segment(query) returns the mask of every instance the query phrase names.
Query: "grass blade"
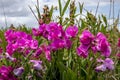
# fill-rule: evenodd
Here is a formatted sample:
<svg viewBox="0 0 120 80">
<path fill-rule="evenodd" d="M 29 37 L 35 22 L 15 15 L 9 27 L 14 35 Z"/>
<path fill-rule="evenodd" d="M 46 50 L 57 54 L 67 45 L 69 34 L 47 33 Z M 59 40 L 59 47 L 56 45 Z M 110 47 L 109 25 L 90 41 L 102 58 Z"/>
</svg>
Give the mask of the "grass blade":
<svg viewBox="0 0 120 80">
<path fill-rule="evenodd" d="M 50 20 L 52 18 L 53 10 L 54 10 L 53 5 L 50 10 Z"/>
<path fill-rule="evenodd" d="M 63 16 L 68 7 L 68 6 L 70 2 L 70 0 L 68 0 L 65 5 L 63 9 L 61 17 L 62 16 Z"/>
<path fill-rule="evenodd" d="M 37 6 L 35 6 L 37 11 L 38 17 L 38 19 L 41 19 L 41 15 L 39 9 L 39 7 Z"/>
<path fill-rule="evenodd" d="M 61 0 L 58 0 L 59 6 L 60 17 L 62 14 L 62 9 Z"/>
<path fill-rule="evenodd" d="M 79 1 L 79 4 L 80 14 L 82 14 L 83 9 L 83 5 L 85 4 L 81 4 Z"/>
<path fill-rule="evenodd" d="M 95 16 L 97 15 L 97 14 L 100 2 L 100 0 L 99 1 L 96 9 Z"/>
<path fill-rule="evenodd" d="M 33 14 L 37 21 L 39 22 L 39 20 L 30 6 L 28 6 Z"/>
</svg>

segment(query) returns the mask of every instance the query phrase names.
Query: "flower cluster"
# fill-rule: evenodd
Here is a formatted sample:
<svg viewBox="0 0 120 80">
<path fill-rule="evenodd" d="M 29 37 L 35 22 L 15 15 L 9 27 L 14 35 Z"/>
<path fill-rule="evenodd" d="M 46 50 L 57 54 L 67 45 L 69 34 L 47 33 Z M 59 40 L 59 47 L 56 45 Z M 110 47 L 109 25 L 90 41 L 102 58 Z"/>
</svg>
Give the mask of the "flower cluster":
<svg viewBox="0 0 120 80">
<path fill-rule="evenodd" d="M 3 66 L 0 67 L 0 80 L 17 80 L 13 75 L 12 73 L 11 73 L 13 69 L 11 68 L 13 67 L 8 66 L 8 67 L 3 65 Z"/>
<path fill-rule="evenodd" d="M 66 28 L 66 29 L 65 31 L 61 25 L 57 23 L 52 22 L 48 24 L 44 24 L 40 25 L 41 26 L 37 29 L 33 28 L 32 31 L 33 35 L 36 36 L 41 36 L 50 41 L 50 42 L 47 47 L 46 45 L 40 46 L 43 48 L 41 48 L 43 52 L 45 52 L 46 57 L 49 61 L 51 59 L 50 56 L 50 51 L 53 50 L 51 51 L 56 51 L 56 50 L 65 48 L 69 49 L 71 47 L 72 43 L 71 38 L 77 37 L 76 36 L 78 33 L 78 28 L 75 26 L 70 26 Z"/>
<path fill-rule="evenodd" d="M 79 47 L 77 48 L 77 52 L 78 56 L 83 56 L 81 57 L 86 58 L 88 55 L 89 49 L 91 49 L 95 55 L 97 52 L 100 52 L 101 54 L 102 55 L 106 57 L 108 57 L 104 60 L 100 59 L 98 59 L 98 62 L 102 62 L 102 64 L 96 67 L 95 70 L 98 71 L 106 71 L 108 69 L 109 70 L 113 70 L 114 68 L 114 61 L 113 63 L 112 59 L 108 58 L 110 55 L 111 54 L 111 50 L 110 45 L 107 40 L 107 39 L 104 34 L 103 35 L 100 31 L 95 37 L 90 31 L 87 30 L 84 30 L 81 35 L 80 37 L 80 41 L 81 43 Z"/>
<path fill-rule="evenodd" d="M 84 30 L 82 33 L 81 37 L 80 35 L 80 40 L 81 44 L 77 49 L 77 53 L 78 55 L 84 57 L 85 59 L 88 55 L 88 50 L 91 48 L 94 53 L 99 52 L 101 52 L 102 55 L 106 57 L 109 57 L 111 53 L 111 50 L 110 45 L 107 40 L 108 39 L 104 36 L 105 35 L 100 32 L 95 36 L 89 31 L 88 30 Z"/>
<path fill-rule="evenodd" d="M 28 54 L 31 50 L 34 50 L 38 48 L 38 41 L 31 38 L 33 37 L 31 35 L 21 31 L 7 30 L 5 33 L 5 37 L 7 41 L 8 45 L 6 47 L 6 52 L 10 55 L 11 55 L 16 51 L 17 51 Z"/>
<path fill-rule="evenodd" d="M 87 31 L 89 30 L 84 30 L 86 31 L 83 31 L 81 37 L 80 35 L 80 40 L 81 44 L 77 49 L 77 53 L 78 55 L 84 57 L 85 59 L 88 55 L 88 51 L 91 45 L 94 38 L 94 37 L 91 32 Z"/>
<path fill-rule="evenodd" d="M 59 38 L 63 36 L 64 35 L 63 31 L 62 26 L 56 23 L 52 23 L 48 24 L 44 24 L 40 25 L 39 29 L 37 29 L 33 28 L 32 31 L 35 36 L 42 36 L 47 39 L 50 40 L 54 40 Z"/>
<path fill-rule="evenodd" d="M 21 31 L 11 30 L 10 29 L 5 32 L 5 38 L 7 42 L 6 50 L 5 53 L 3 53 L 1 47 L 0 50 L 0 60 L 2 61 L 3 57 L 5 61 L 10 61 L 7 66 L 1 66 L 0 69 L 0 80 L 18 80 L 15 78 L 17 78 L 21 79 L 22 75 L 27 77 L 33 75 L 40 75 L 38 76 L 44 75 L 44 70 L 47 70 L 52 64 L 55 60 L 58 61 L 56 57 L 52 62 L 51 59 L 52 58 L 57 55 L 55 55 L 53 55 L 51 56 L 52 51 L 53 53 L 57 51 L 59 51 L 58 52 L 65 48 L 65 51 L 68 51 L 68 60 L 71 55 L 73 59 L 80 61 L 79 60 L 78 58 L 76 59 L 76 55 L 74 54 L 71 51 L 76 47 L 72 48 L 74 47 L 71 48 L 72 44 L 76 41 L 72 42 L 77 36 L 78 32 L 78 27 L 74 26 L 68 26 L 65 30 L 60 24 L 53 22 L 52 22 L 48 24 L 40 24 L 40 26 L 38 29 L 34 28 L 32 30 L 32 35 L 26 33 Z M 91 68 L 96 68 L 94 69 L 98 72 L 100 71 L 113 70 L 114 68 L 114 63 L 112 59 L 110 58 L 109 57 L 111 53 L 111 48 L 109 42 L 108 42 L 106 37 L 103 33 L 99 32 L 95 35 L 94 35 L 88 30 L 84 30 L 80 36 L 79 39 L 80 44 L 78 48 L 76 49 L 77 55 L 82 57 L 85 58 L 90 59 L 90 61 L 94 60 L 94 62 L 97 58 L 97 66 L 95 65 Z M 46 63 L 46 61 L 40 61 L 45 59 L 41 57 L 45 57 L 48 61 L 51 61 L 49 66 L 49 64 L 43 65 L 41 65 Z M 87 58 L 89 54 L 89 52 L 93 52 L 95 56 L 93 57 Z M 40 41 L 38 45 L 38 41 L 36 39 L 40 38 L 41 36 L 42 38 L 38 40 L 43 40 L 47 43 L 40 43 Z M 69 62 L 69 59 L 67 65 L 66 63 L 64 64 L 68 66 L 71 65 L 72 61 Z M 13 54 L 16 53 L 21 53 L 20 57 L 19 57 Z M 99 53 L 103 56 L 101 57 L 100 55 L 100 59 L 98 59 L 98 55 L 95 54 Z M 120 47 L 120 40 L 119 38 L 118 47 Z M 62 56 L 65 59 L 66 54 Z M 89 66 L 89 62 L 87 65 Z M 42 55 L 40 54 L 45 53 Z M 58 55 L 56 56 L 59 58 Z M 66 62 L 68 61 L 66 60 L 65 60 Z M 14 62 L 14 64 L 11 63 Z M 63 62 L 59 63 L 62 64 L 62 63 Z M 34 39 L 33 37 L 34 34 Z M 13 67 L 8 67 L 11 66 Z M 0 42 L 1 44 L 1 40 Z M 28 66 L 28 70 L 27 68 Z"/>
<path fill-rule="evenodd" d="M 111 48 L 109 42 L 108 42 L 106 37 L 105 36 L 105 35 L 100 32 L 96 35 L 96 36 L 93 43 L 92 48 L 92 50 L 96 53 L 98 51 L 100 51 L 103 56 L 108 57 L 110 56 L 111 52 Z"/>
</svg>

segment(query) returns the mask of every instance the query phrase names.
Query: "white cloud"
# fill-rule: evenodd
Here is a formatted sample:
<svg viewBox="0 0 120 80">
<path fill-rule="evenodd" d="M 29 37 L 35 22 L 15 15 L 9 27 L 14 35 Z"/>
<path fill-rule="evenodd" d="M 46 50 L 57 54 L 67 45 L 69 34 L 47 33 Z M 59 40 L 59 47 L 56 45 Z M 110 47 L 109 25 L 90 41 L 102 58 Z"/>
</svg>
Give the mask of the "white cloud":
<svg viewBox="0 0 120 80">
<path fill-rule="evenodd" d="M 17 25 L 21 24 L 25 24 L 30 27 L 38 26 L 37 22 L 35 18 L 32 14 L 32 13 L 29 8 L 28 5 L 30 5 L 33 9 L 36 14 L 35 5 L 37 2 L 37 0 L 4 0 L 0 0 L 0 2 L 2 1 L 2 4 L 0 4 L 0 10 L 1 8 L 0 15 L 0 26 L 5 26 L 5 22 L 3 12 L 3 5 L 5 10 L 8 25 L 13 24 L 17 26 Z M 40 11 L 42 11 L 42 9 L 44 5 L 48 5 L 49 7 L 53 5 L 53 6 L 57 6 L 58 8 L 58 3 L 57 1 L 59 0 L 39 0 Z M 78 2 L 83 3 L 84 1 L 85 6 L 90 7 L 95 7 L 92 9 L 96 9 L 96 7 L 98 3 L 99 0 L 76 0 L 76 3 L 78 6 Z M 100 0 L 100 6 L 104 6 L 109 5 L 110 1 L 109 3 L 110 0 Z M 57 12 L 53 13 L 55 14 L 54 17 L 56 18 L 55 16 L 60 14 Z M 120 3 L 120 0 L 115 0 L 116 3 Z M 65 0 L 60 0 L 62 1 L 62 5 L 64 5 L 64 1 L 67 1 Z M 64 15 L 67 16 L 68 16 L 68 12 Z"/>
</svg>

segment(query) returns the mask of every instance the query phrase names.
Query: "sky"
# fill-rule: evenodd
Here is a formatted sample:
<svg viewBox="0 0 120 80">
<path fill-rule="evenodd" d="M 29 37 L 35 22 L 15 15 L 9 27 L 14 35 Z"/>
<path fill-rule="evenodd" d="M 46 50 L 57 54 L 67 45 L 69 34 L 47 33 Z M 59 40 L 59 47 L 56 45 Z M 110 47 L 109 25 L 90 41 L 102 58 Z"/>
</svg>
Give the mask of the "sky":
<svg viewBox="0 0 120 80">
<path fill-rule="evenodd" d="M 14 24 L 16 26 L 23 24 L 26 24 L 26 26 L 31 27 L 38 27 L 37 21 L 36 20 L 29 8 L 28 5 L 30 5 L 33 9 L 36 14 L 35 6 L 34 5 L 36 4 L 37 0 L 0 0 L 0 27 L 6 27 L 5 23 L 5 19 L 6 17 L 7 26 L 11 26 L 9 25 Z M 84 3 L 85 8 L 89 11 L 92 11 L 93 15 L 95 13 L 97 5 L 99 0 L 76 0 L 76 4 L 78 7 L 78 2 L 83 3 Z M 110 6 L 110 0 L 100 0 L 100 2 L 98 12 L 97 14 L 103 14 L 107 16 L 107 17 L 109 16 Z M 40 9 L 41 9 L 40 11 L 42 11 L 43 6 L 46 5 L 48 5 L 50 8 L 53 4 L 53 6 L 58 6 L 58 2 L 57 1 L 59 0 L 39 0 Z M 114 8 L 115 12 L 116 13 L 114 14 L 116 18 L 120 10 L 120 0 L 115 0 L 115 6 Z M 60 15 L 59 14 L 58 11 L 55 11 L 54 14 L 56 16 Z M 61 0 L 63 5 L 64 5 L 65 1 L 68 1 L 66 0 Z M 112 12 L 111 14 L 111 19 L 112 17 Z M 65 15 L 67 16 L 67 12 Z"/>
</svg>

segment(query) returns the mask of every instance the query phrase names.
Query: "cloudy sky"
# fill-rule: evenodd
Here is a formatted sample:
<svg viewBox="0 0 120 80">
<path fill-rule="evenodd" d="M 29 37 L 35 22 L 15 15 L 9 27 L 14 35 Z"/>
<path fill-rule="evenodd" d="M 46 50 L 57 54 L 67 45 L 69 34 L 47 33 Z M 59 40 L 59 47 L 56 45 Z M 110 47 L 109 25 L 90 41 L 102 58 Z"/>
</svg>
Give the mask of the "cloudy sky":
<svg viewBox="0 0 120 80">
<path fill-rule="evenodd" d="M 34 4 L 35 5 L 37 1 L 38 0 L 0 0 L 0 27 L 5 27 L 5 15 L 6 17 L 7 25 L 9 26 L 11 24 L 15 24 L 13 25 L 17 26 L 21 24 L 25 24 L 29 27 L 35 27 L 39 26 L 37 24 L 37 22 L 35 18 L 32 14 L 28 6 L 29 5 L 35 10 Z M 95 10 L 97 6 L 99 0 L 76 0 L 76 2 L 84 3 L 85 8 L 89 11 L 93 11 L 91 12 L 95 13 Z M 98 10 L 98 14 L 103 14 L 107 16 L 108 17 L 110 9 L 110 0 L 100 0 L 100 6 Z M 45 5 L 49 5 L 49 6 L 53 5 L 54 6 L 58 6 L 58 5 L 57 1 L 59 0 L 39 0 L 40 5 L 41 9 L 40 11 L 42 11 L 43 6 Z M 120 8 L 120 0 L 115 0 L 115 16 L 117 16 L 119 12 Z M 58 12 L 55 12 L 55 15 L 59 15 Z M 64 5 L 64 1 L 67 1 L 65 0 L 61 0 L 63 3 Z M 67 13 L 66 14 L 67 16 Z M 111 17 L 112 19 L 112 16 Z"/>
</svg>

